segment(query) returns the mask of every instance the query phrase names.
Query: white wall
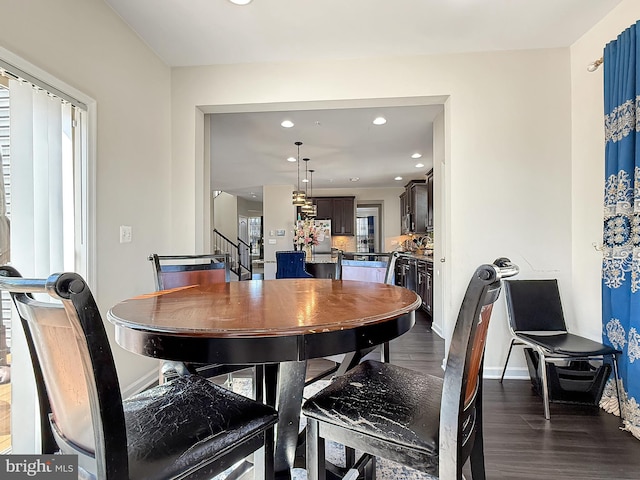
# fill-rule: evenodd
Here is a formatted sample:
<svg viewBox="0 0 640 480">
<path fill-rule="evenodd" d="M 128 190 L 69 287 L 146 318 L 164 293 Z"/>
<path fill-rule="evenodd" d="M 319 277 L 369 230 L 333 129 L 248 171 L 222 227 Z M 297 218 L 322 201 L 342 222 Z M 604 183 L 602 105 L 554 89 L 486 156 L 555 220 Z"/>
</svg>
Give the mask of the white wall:
<svg viewBox="0 0 640 480">
<path fill-rule="evenodd" d="M 262 215 L 263 203 L 256 201 L 251 201 L 244 198 L 238 197 L 238 214 L 243 215 L 247 217 L 259 217 Z"/>
<path fill-rule="evenodd" d="M 275 279 L 276 266 L 275 251 L 288 251 L 293 250 L 293 234 L 296 209 L 292 204 L 292 192 L 294 189 L 293 185 L 271 185 L 263 187 L 263 211 L 264 233 L 264 279 Z M 285 230 L 285 236 L 277 236 L 278 230 Z"/>
<path fill-rule="evenodd" d="M 94 159 L 96 163 L 96 285 L 91 285 L 105 321 L 107 309 L 118 301 L 154 288 L 151 265 L 147 260 L 149 252 L 168 251 L 171 232 L 171 187 L 170 152 L 171 146 L 170 71 L 102 0 L 32 0 L 24 1 L 0 0 L 0 43 L 3 47 L 96 100 L 97 115 Z M 157 366 L 157 362 L 133 355 L 114 345 L 114 352 L 122 385 L 126 387 Z M 132 225 L 133 241 L 128 244 L 119 244 L 119 225 Z M 112 335 L 111 323 L 106 322 L 108 333 Z"/>
<path fill-rule="evenodd" d="M 236 196 L 223 192 L 213 199 L 213 210 L 214 228 L 231 241 L 237 244 L 238 230 L 238 200 Z"/>
<path fill-rule="evenodd" d="M 196 155 L 195 134 L 200 128 L 198 106 L 407 97 L 450 96 L 446 106 L 449 148 L 445 153 L 450 170 L 449 184 L 451 201 L 450 252 L 447 261 L 450 284 L 445 291 L 445 301 L 453 305 L 444 325 L 450 324 L 456 313 L 470 275 L 478 265 L 506 255 L 521 266 L 521 278 L 547 274 L 557 276 L 567 285 L 571 278 L 571 127 L 569 49 L 337 61 L 239 65 L 173 69 L 172 74 L 173 151 L 174 172 L 183 172 L 175 192 L 174 217 L 184 219 L 179 232 L 194 231 L 194 186 L 197 176 L 196 167 L 202 160 Z M 495 309 L 486 357 L 488 374 L 495 373 L 503 361 L 507 336 L 504 306 Z M 198 240 L 184 236 L 181 241 L 193 244 Z"/>
<path fill-rule="evenodd" d="M 571 47 L 572 105 L 572 201 L 573 207 L 572 226 L 573 283 L 571 289 L 563 293 L 564 298 L 573 299 L 571 307 L 575 313 L 572 325 L 579 333 L 600 340 L 602 323 L 601 308 L 601 252 L 595 250 L 591 244 L 602 245 L 603 221 L 604 168 L 604 134 L 603 65 L 595 72 L 588 72 L 586 66 L 603 55 L 604 46 L 640 18 L 640 3 L 636 0 L 624 0 L 608 15 Z"/>
</svg>

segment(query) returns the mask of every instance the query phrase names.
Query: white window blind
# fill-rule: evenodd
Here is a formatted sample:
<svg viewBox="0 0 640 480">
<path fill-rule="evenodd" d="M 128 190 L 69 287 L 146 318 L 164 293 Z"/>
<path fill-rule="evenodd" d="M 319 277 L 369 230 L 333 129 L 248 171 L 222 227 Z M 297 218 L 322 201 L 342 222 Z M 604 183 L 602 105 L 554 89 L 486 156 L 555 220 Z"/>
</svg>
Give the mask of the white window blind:
<svg viewBox="0 0 640 480">
<path fill-rule="evenodd" d="M 11 113 L 11 177 L 11 262 L 25 276 L 45 277 L 54 272 L 76 270 L 74 250 L 75 235 L 74 226 L 76 215 L 74 203 L 74 186 L 73 107 L 68 103 L 25 81 L 10 80 L 9 85 Z"/>
</svg>

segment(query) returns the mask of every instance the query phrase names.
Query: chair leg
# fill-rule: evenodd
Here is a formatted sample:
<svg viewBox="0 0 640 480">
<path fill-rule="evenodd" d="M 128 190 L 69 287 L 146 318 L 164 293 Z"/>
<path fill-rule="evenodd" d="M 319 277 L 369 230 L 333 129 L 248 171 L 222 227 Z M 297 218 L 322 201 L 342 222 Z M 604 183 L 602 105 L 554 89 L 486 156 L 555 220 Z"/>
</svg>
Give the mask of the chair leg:
<svg viewBox="0 0 640 480">
<path fill-rule="evenodd" d="M 274 470 L 275 466 L 274 462 L 275 448 L 275 428 L 271 427 L 265 434 L 265 442 L 264 451 L 265 455 L 264 464 L 264 476 L 265 480 L 274 480 Z"/>
<path fill-rule="evenodd" d="M 500 379 L 500 383 L 502 383 L 504 378 L 511 352 L 514 345 L 514 339 L 512 338 L 505 362 L 502 373 Z"/>
<path fill-rule="evenodd" d="M 385 342 L 382 347 L 382 356 L 381 361 L 384 363 L 389 363 L 390 361 L 390 346 L 389 342 Z"/>
<path fill-rule="evenodd" d="M 550 420 L 550 415 L 549 396 L 547 378 L 546 363 L 546 359 L 543 353 L 538 350 L 539 358 L 539 363 L 540 375 L 543 393 L 544 412 L 546 420 Z"/>
<path fill-rule="evenodd" d="M 364 479 L 367 480 L 376 480 L 376 457 L 372 457 L 370 461 L 367 464 L 364 471 Z"/>
<path fill-rule="evenodd" d="M 344 447 L 345 453 L 345 465 L 347 468 L 351 468 L 356 462 L 355 457 L 355 449 L 351 447 L 346 446 Z"/>
<path fill-rule="evenodd" d="M 264 369 L 263 365 L 256 364 L 253 369 L 253 391 L 255 401 L 264 402 Z"/>
<path fill-rule="evenodd" d="M 624 420 L 623 416 L 622 401 L 619 388 L 619 372 L 618 368 L 617 355 L 612 355 L 614 374 L 614 380 L 616 389 L 616 393 L 618 401 L 619 411 L 620 417 L 620 421 L 623 422 Z"/>
<path fill-rule="evenodd" d="M 307 480 L 325 480 L 326 476 L 325 453 L 325 443 L 324 438 L 321 438 L 319 434 L 319 424 L 317 420 L 311 418 L 307 418 L 306 456 Z"/>
</svg>

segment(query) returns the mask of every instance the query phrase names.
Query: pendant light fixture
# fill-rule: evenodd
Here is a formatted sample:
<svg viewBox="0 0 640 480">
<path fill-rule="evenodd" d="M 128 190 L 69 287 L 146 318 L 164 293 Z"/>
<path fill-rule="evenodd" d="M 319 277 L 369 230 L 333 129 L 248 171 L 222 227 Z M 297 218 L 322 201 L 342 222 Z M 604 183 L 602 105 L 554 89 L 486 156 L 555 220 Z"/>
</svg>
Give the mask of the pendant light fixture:
<svg viewBox="0 0 640 480">
<path fill-rule="evenodd" d="M 305 205 L 306 195 L 304 191 L 300 190 L 300 157 L 299 155 L 302 142 L 298 141 L 294 143 L 297 147 L 298 152 L 297 157 L 297 190 L 294 190 L 292 196 L 292 204 L 295 206 L 301 206 L 301 207 Z"/>
<path fill-rule="evenodd" d="M 308 195 L 307 190 L 309 182 L 308 175 L 308 166 L 309 158 L 304 158 L 303 160 L 305 163 L 305 200 L 304 204 L 301 208 L 301 212 L 308 217 L 313 210 L 313 204 Z"/>
<path fill-rule="evenodd" d="M 310 176 L 310 189 L 309 187 L 310 194 L 307 201 L 311 203 L 311 207 L 310 211 L 306 215 L 311 218 L 315 218 L 317 215 L 317 206 L 313 201 L 313 195 L 312 191 L 313 185 L 313 176 L 314 170 L 310 168 L 309 172 Z"/>
</svg>

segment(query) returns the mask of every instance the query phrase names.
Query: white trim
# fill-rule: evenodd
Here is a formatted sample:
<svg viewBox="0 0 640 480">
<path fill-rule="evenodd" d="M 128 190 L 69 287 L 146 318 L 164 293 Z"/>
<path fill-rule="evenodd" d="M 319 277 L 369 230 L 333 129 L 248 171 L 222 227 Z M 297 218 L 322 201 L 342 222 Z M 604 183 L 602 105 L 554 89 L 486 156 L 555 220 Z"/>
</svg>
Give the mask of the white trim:
<svg viewBox="0 0 640 480">
<path fill-rule="evenodd" d="M 75 98 L 88 106 L 92 103 L 95 103 L 95 100 L 68 84 L 31 63 L 21 57 L 0 46 L 0 58 L 28 74 Z"/>
<path fill-rule="evenodd" d="M 442 326 L 441 324 L 437 324 L 433 322 L 432 321 L 431 329 L 434 333 L 438 335 L 441 339 L 444 339 L 444 335 L 442 330 Z"/>
<path fill-rule="evenodd" d="M 87 102 L 87 108 L 88 125 L 87 132 L 87 161 L 86 184 L 87 193 L 86 204 L 86 227 L 87 231 L 86 270 L 84 277 L 91 289 L 96 292 L 98 291 L 97 272 L 97 260 L 96 207 L 97 203 L 96 199 L 97 183 L 96 177 L 97 141 L 97 106 L 96 101 L 92 100 Z"/>
<path fill-rule="evenodd" d="M 529 380 L 530 378 L 529 372 L 527 367 L 508 367 L 504 377 L 506 379 Z M 490 368 L 483 368 L 483 378 L 488 379 L 500 379 L 502 372 L 502 367 L 492 367 Z"/>
</svg>

